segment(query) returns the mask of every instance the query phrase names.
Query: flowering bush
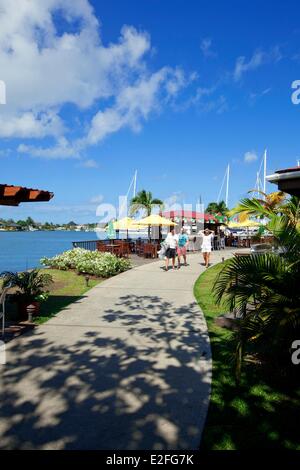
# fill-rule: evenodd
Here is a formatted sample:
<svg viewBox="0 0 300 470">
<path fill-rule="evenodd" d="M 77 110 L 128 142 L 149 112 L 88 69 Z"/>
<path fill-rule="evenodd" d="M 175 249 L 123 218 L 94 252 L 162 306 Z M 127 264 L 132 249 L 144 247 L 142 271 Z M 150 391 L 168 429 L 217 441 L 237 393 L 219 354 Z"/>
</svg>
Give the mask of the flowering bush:
<svg viewBox="0 0 300 470">
<path fill-rule="evenodd" d="M 86 250 L 81 248 L 76 248 L 65 252 L 52 258 L 41 258 L 41 264 L 54 268 L 62 270 L 74 269 L 79 273 L 89 274 L 106 278 L 117 274 L 131 268 L 131 264 L 129 260 L 118 257 L 112 254 Z"/>
</svg>

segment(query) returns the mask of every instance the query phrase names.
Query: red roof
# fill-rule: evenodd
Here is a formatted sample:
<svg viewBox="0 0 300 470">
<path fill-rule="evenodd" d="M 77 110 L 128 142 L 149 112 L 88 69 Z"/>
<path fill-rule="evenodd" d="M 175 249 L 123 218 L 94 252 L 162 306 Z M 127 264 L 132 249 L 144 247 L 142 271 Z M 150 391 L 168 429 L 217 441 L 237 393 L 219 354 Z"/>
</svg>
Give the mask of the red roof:
<svg viewBox="0 0 300 470">
<path fill-rule="evenodd" d="M 5 184 L 0 184 L 0 205 L 17 206 L 22 202 L 28 202 L 49 201 L 54 195 L 53 193 L 48 191 L 11 185 Z"/>
</svg>

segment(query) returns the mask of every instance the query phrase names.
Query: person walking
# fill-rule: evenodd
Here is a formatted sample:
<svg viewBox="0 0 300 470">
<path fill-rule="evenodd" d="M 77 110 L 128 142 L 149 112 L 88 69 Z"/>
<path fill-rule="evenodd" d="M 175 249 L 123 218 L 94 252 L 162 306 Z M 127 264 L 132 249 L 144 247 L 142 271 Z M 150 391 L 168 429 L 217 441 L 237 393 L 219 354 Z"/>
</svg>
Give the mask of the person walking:
<svg viewBox="0 0 300 470">
<path fill-rule="evenodd" d="M 201 249 L 203 256 L 204 261 L 206 268 L 209 266 L 210 257 L 212 249 L 212 245 L 214 234 L 215 233 L 207 228 L 203 231 L 198 232 L 202 235 L 202 245 Z"/>
<path fill-rule="evenodd" d="M 187 247 L 189 240 L 189 238 L 184 228 L 182 228 L 180 233 L 178 236 L 177 254 L 178 256 L 178 269 L 180 269 L 181 265 L 181 256 L 183 256 L 184 264 L 186 267 L 187 265 Z"/>
<path fill-rule="evenodd" d="M 171 258 L 172 262 L 172 266 L 174 270 L 175 268 L 176 248 L 177 248 L 178 240 L 177 236 L 175 235 L 175 231 L 173 227 L 170 232 L 168 234 L 165 240 L 165 244 L 166 243 L 168 247 L 166 251 L 166 255 L 165 262 L 166 263 L 165 270 L 168 271 L 169 265 L 169 261 Z"/>
<path fill-rule="evenodd" d="M 190 237 L 192 236 L 189 237 L 188 250 L 193 252 L 194 254 L 195 250 L 195 246 L 197 238 L 198 237 L 194 236 Z"/>
</svg>

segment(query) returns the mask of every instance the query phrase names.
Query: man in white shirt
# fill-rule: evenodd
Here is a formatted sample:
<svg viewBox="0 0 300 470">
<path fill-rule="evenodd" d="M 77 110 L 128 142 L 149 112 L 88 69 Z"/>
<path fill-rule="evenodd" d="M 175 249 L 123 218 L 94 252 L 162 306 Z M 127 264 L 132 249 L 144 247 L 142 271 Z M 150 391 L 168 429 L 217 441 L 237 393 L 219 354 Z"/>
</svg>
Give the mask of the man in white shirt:
<svg viewBox="0 0 300 470">
<path fill-rule="evenodd" d="M 172 259 L 172 266 L 174 270 L 175 268 L 176 249 L 178 242 L 178 238 L 176 234 L 175 236 L 175 231 L 173 227 L 170 232 L 168 234 L 165 240 L 165 242 L 168 246 L 166 253 L 166 257 L 165 262 L 166 262 L 166 266 L 165 270 L 168 271 L 169 265 L 169 260 Z"/>
</svg>

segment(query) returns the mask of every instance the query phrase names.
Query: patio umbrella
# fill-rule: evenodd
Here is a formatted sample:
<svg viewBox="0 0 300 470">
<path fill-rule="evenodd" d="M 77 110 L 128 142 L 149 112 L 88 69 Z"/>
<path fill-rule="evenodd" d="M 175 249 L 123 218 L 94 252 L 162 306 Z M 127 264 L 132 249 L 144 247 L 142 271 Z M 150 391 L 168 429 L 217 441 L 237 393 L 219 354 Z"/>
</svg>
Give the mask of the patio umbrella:
<svg viewBox="0 0 300 470">
<path fill-rule="evenodd" d="M 232 221 L 228 223 L 228 228 L 246 228 L 247 236 L 247 240 L 249 237 L 249 228 L 254 227 L 260 227 L 261 225 L 261 223 L 248 219 L 245 220 L 241 222 L 236 222 Z"/>
<path fill-rule="evenodd" d="M 171 220 L 161 216 L 158 214 L 154 214 L 138 221 L 138 224 L 141 225 L 160 226 L 176 226 L 177 224 Z"/>
<path fill-rule="evenodd" d="M 242 222 L 236 222 L 232 221 L 228 223 L 228 227 L 231 228 L 243 228 L 258 227 L 262 224 L 261 223 L 248 219 Z"/>
<path fill-rule="evenodd" d="M 143 225 L 147 225 L 149 228 L 149 239 L 150 237 L 150 226 L 167 226 L 171 227 L 172 226 L 176 226 L 177 224 L 169 219 L 163 217 L 158 214 L 153 214 L 151 215 L 138 221 L 139 224 L 143 226 Z"/>
<path fill-rule="evenodd" d="M 139 223 L 133 219 L 129 217 L 125 217 L 121 219 L 114 222 L 113 225 L 115 230 L 136 230 L 140 228 Z"/>
<path fill-rule="evenodd" d="M 121 219 L 114 222 L 113 225 L 114 229 L 117 230 L 126 230 L 127 232 L 127 239 L 128 237 L 128 231 L 131 230 L 137 230 L 141 228 L 138 223 L 138 222 L 133 219 L 129 217 L 125 217 Z"/>
</svg>

